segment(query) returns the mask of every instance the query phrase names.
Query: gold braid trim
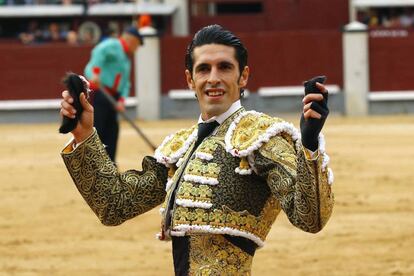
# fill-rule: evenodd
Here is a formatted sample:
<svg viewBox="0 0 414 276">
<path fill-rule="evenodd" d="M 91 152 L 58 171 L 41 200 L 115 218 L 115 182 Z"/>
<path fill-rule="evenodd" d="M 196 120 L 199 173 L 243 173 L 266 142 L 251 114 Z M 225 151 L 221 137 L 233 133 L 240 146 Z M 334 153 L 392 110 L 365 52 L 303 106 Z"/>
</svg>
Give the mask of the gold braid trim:
<svg viewBox="0 0 414 276">
<path fill-rule="evenodd" d="M 189 275 L 195 276 L 212 275 L 251 275 L 252 256 L 249 255 L 245 252 L 225 239 L 222 235 L 206 234 L 194 234 L 190 236 L 190 244 L 189 263 L 190 267 L 189 271 Z"/>
<path fill-rule="evenodd" d="M 94 134 L 77 147 L 74 151 L 70 152 L 65 151 L 61 153 L 62 157 L 69 172 L 77 188 L 82 196 L 104 225 L 118 225 L 125 221 L 149 210 L 162 203 L 165 196 L 164 185 L 167 178 L 167 170 L 164 165 L 157 163 L 155 159 L 147 156 L 143 160 L 142 164 L 143 170 L 141 171 L 131 170 L 121 173 L 117 169 L 109 158 L 95 130 Z"/>
<path fill-rule="evenodd" d="M 154 156 L 158 162 L 166 165 L 175 163 L 182 157 L 183 157 L 197 137 L 197 127 L 196 125 L 188 129 L 183 129 L 165 138 L 161 145 L 156 149 Z"/>
<path fill-rule="evenodd" d="M 240 114 L 229 127 L 225 137 L 226 151 L 237 157 L 247 157 L 266 143 L 273 137 L 277 135 L 283 135 L 289 137 L 289 139 L 295 142 L 299 140 L 299 132 L 293 125 L 278 118 L 274 118 L 264 114 L 254 111 L 247 111 Z"/>
<path fill-rule="evenodd" d="M 263 243 L 275 220 L 281 209 L 279 203 L 274 197 L 270 197 L 266 203 L 259 217 L 257 217 L 250 214 L 246 211 L 238 212 L 232 210 L 225 205 L 220 209 L 211 209 L 193 208 L 178 206 L 177 205 L 174 211 L 173 222 L 173 230 L 189 233 L 231 234 L 229 235 L 240 236 L 250 239 L 258 244 L 259 248 L 263 246 Z"/>
<path fill-rule="evenodd" d="M 322 171 L 322 157 L 315 160 L 308 160 L 305 156 L 305 150 L 301 147 L 297 151 L 292 143 L 280 136 L 276 136 L 264 145 L 255 155 L 255 166 L 262 176 L 266 178 L 273 195 L 278 199 L 284 211 L 292 224 L 305 231 L 315 233 L 321 230 L 328 220 L 331 214 L 334 202 L 331 187 L 328 183 L 327 178 L 327 170 Z"/>
<path fill-rule="evenodd" d="M 307 160 L 308 163 L 313 163 L 314 168 L 318 171 L 318 177 L 320 208 L 320 225 L 322 229 L 325 226 L 329 219 L 331 215 L 333 210 L 334 200 L 334 195 L 331 189 L 332 187 L 328 180 L 329 171 L 327 170 L 324 171 L 322 165 L 323 159 L 319 157 L 316 161 Z"/>
</svg>

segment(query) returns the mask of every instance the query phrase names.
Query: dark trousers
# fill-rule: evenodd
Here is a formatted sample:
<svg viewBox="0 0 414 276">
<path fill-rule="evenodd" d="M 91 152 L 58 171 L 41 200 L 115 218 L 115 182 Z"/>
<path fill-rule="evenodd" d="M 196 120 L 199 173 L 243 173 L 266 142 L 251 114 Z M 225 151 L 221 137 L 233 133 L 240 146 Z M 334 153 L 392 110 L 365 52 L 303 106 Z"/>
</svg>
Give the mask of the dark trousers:
<svg viewBox="0 0 414 276">
<path fill-rule="evenodd" d="M 104 93 L 98 90 L 94 92 L 93 102 L 94 110 L 94 125 L 100 138 L 104 145 L 106 145 L 106 150 L 111 160 L 115 163 L 115 160 L 119 130 L 119 125 L 117 113 L 115 109 L 102 93 Z"/>
</svg>

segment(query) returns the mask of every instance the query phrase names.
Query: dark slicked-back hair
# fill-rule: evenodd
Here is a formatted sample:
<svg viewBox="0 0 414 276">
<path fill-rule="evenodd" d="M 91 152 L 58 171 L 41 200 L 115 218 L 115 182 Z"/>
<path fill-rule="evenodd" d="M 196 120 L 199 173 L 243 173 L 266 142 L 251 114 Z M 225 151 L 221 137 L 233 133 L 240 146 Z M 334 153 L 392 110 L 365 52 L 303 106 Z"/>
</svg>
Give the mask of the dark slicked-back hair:
<svg viewBox="0 0 414 276">
<path fill-rule="evenodd" d="M 189 45 L 188 44 L 185 60 L 186 69 L 188 69 L 192 76 L 194 62 L 193 58 L 193 54 L 194 48 L 208 44 L 219 44 L 229 46 L 235 48 L 235 57 L 239 64 L 239 68 L 240 74 L 242 73 L 244 68 L 247 64 L 248 54 L 247 50 L 242 43 L 239 38 L 229 31 L 225 29 L 219 25 L 210 25 L 201 29 L 194 35 L 193 39 Z"/>
</svg>

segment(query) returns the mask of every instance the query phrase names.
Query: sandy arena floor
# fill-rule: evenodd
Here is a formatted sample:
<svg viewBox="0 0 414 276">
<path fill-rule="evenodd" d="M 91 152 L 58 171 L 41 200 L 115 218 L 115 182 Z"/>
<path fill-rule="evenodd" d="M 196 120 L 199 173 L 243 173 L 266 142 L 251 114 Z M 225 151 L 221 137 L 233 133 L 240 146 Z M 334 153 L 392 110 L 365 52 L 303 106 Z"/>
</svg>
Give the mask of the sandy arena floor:
<svg viewBox="0 0 414 276">
<path fill-rule="evenodd" d="M 327 138 L 327 149 L 332 159 L 331 166 L 335 174 L 334 188 L 336 204 L 332 218 L 323 231 L 315 235 L 302 232 L 290 225 L 284 215 L 280 215 L 268 237 L 265 247 L 256 253 L 252 275 L 414 275 L 414 116 L 355 118 L 330 117 L 324 131 Z M 57 134 L 58 124 L 36 125 L 1 125 L 0 166 L 1 199 L 0 204 L 0 275 L 174 275 L 169 243 L 157 241 L 154 236 L 158 232 L 160 220 L 157 208 L 142 216 L 131 220 L 118 227 L 104 227 L 97 219 L 75 189 L 60 157 L 59 152 L 69 137 Z M 147 154 L 152 154 L 128 125 L 123 123 L 118 157 L 121 169 L 140 168 L 140 159 Z M 180 128 L 191 125 L 194 121 L 161 121 L 156 123 L 140 122 L 141 127 L 158 145 L 164 136 Z M 288 118 L 297 124 L 298 118 Z"/>
</svg>

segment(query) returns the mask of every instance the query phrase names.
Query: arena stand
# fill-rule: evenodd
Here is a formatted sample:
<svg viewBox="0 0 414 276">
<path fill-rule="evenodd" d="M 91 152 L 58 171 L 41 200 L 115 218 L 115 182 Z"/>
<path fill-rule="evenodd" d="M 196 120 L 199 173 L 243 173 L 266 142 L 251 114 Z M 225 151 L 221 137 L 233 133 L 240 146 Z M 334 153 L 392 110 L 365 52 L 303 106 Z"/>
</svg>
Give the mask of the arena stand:
<svg viewBox="0 0 414 276">
<path fill-rule="evenodd" d="M 151 14 L 158 33 L 150 38 L 159 42 L 159 49 L 151 49 L 159 55 L 158 75 L 151 78 L 159 81 L 159 91 L 145 91 L 138 101 L 133 90 L 132 97 L 128 100 L 129 112 L 135 116 L 137 105 L 145 106 L 145 96 L 158 93 L 159 118 L 179 118 L 193 116 L 197 113 L 197 105 L 187 103 L 195 101 L 190 92 L 176 97 L 178 91 L 186 90 L 183 61 L 184 50 L 190 38 L 190 34 L 202 25 L 219 23 L 233 30 L 245 41 L 250 53 L 249 63 L 253 73 L 249 82 L 248 95 L 244 100 L 244 105 L 266 112 L 298 112 L 301 103 L 296 104 L 302 82 L 315 75 L 326 74 L 332 95 L 331 103 L 334 111 L 345 114 L 344 81 L 343 38 L 342 27 L 353 17 L 352 8 L 360 9 L 375 2 L 388 1 L 354 1 L 350 8 L 346 0 L 323 1 L 315 0 L 313 5 L 323 5 L 325 9 L 317 9 L 326 20 L 311 22 L 311 16 L 305 15 L 310 5 L 303 1 L 287 4 L 283 1 L 261 0 L 256 13 L 234 14 L 226 12 L 225 1 L 214 1 L 217 5 L 214 14 L 204 13 L 193 7 L 209 1 L 199 0 L 189 1 L 185 10 L 181 5 L 187 1 L 170 0 L 163 4 L 150 1 L 144 5 L 132 3 L 100 3 L 87 7 L 75 4 L 69 5 L 17 6 L 0 6 L 0 21 L 2 27 L 32 20 L 40 22 L 70 22 L 70 28 L 79 28 L 85 20 L 94 22 L 99 26 L 108 26 L 109 21 L 121 27 L 136 19 L 141 14 Z M 1 83 L 0 108 L 1 122 L 12 121 L 21 110 L 25 115 L 15 121 L 55 120 L 59 102 L 57 92 L 61 90 L 60 78 L 67 71 L 82 72 L 92 44 L 84 43 L 69 45 L 65 42 L 23 45 L 12 36 L 7 28 L 2 28 L 0 43 L 0 54 L 6 59 L 0 66 L 0 72 L 6 81 Z M 407 27 L 386 29 L 376 27 L 367 30 L 369 50 L 368 65 L 369 69 L 368 96 L 371 113 L 387 113 L 414 112 L 412 107 L 414 82 L 408 67 L 414 62 L 410 50 L 414 41 L 412 29 Z M 135 76 L 136 88 L 140 72 L 139 66 L 146 66 L 138 58 Z M 285 10 L 287 14 L 281 14 L 275 19 L 275 11 Z M 338 13 L 333 16 L 328 10 L 334 6 Z M 181 12 L 187 16 L 176 16 Z"/>
</svg>

